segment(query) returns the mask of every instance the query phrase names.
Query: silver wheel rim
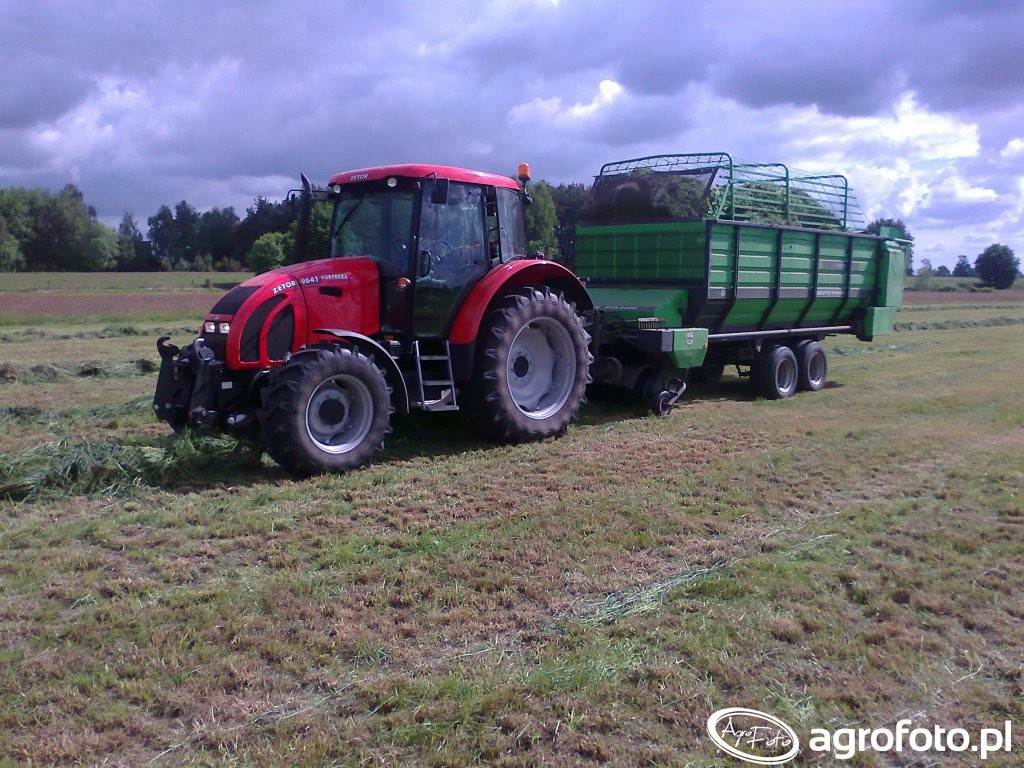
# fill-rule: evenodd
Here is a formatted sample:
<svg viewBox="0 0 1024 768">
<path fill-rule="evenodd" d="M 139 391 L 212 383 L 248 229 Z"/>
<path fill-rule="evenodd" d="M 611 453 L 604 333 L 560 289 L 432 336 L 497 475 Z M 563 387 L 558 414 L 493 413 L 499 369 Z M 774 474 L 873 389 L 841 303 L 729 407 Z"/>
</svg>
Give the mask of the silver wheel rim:
<svg viewBox="0 0 1024 768">
<path fill-rule="evenodd" d="M 344 454 L 358 447 L 370 431 L 373 420 L 373 399 L 369 389 L 359 378 L 349 375 L 337 375 L 326 380 L 319 385 L 308 401 L 305 412 L 305 423 L 308 436 L 319 449 L 330 454 Z"/>
<path fill-rule="evenodd" d="M 511 344 L 507 364 L 507 378 L 509 390 L 515 405 L 524 415 L 537 420 L 546 418 L 558 412 L 569 398 L 575 383 L 577 362 L 571 335 L 562 323 L 552 318 L 544 317 L 535 319 L 519 330 Z"/>
<path fill-rule="evenodd" d="M 824 382 L 826 366 L 825 359 L 823 354 L 813 354 L 808 361 L 808 381 L 812 387 L 819 388 Z"/>
<path fill-rule="evenodd" d="M 776 382 L 778 392 L 783 395 L 790 393 L 796 388 L 798 374 L 796 361 L 786 356 L 779 364 L 777 369 Z"/>
</svg>

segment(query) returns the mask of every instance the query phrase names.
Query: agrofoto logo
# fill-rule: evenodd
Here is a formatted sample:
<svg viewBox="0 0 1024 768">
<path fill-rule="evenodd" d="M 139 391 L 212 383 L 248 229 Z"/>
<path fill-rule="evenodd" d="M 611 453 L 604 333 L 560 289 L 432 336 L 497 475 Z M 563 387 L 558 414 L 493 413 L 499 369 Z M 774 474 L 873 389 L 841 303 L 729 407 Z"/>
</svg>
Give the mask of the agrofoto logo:
<svg viewBox="0 0 1024 768">
<path fill-rule="evenodd" d="M 912 719 L 899 719 L 893 728 L 840 728 L 833 730 L 822 728 L 812 728 L 806 746 L 811 752 L 830 754 L 838 760 L 849 760 L 860 752 L 872 751 L 877 753 L 892 752 L 972 752 L 984 761 L 994 752 L 1010 753 L 1013 744 L 1011 720 L 1004 721 L 1002 728 L 981 728 L 976 735 L 963 728 L 947 728 L 937 725 L 915 728 Z M 716 711 L 707 719 L 707 730 L 712 740 L 720 750 L 742 761 L 757 765 L 781 765 L 794 759 L 800 753 L 800 740 L 795 730 L 776 716 L 752 708 L 733 707 Z"/>
<path fill-rule="evenodd" d="M 792 728 L 775 716 L 753 709 L 734 707 L 717 711 L 708 718 L 707 727 L 710 737 L 721 750 L 732 756 L 750 763 L 761 765 L 781 765 L 795 758 L 800 749 L 799 739 Z"/>
</svg>

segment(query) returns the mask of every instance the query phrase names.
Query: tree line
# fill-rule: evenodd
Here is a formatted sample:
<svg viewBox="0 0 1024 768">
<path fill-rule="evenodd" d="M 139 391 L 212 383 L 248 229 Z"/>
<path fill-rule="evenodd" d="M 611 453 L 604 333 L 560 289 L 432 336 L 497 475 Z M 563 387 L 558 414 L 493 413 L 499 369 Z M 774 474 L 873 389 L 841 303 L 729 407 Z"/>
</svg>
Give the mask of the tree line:
<svg viewBox="0 0 1024 768">
<path fill-rule="evenodd" d="M 0 189 L 0 271 L 139 271 L 210 270 L 237 271 L 245 269 L 248 255 L 258 238 L 270 232 L 287 233 L 293 228 L 297 213 L 287 201 L 273 202 L 261 197 L 256 198 L 243 217 L 239 217 L 233 207 L 215 208 L 201 213 L 184 199 L 172 207 L 163 204 L 145 223 L 145 233 L 132 213 L 126 211 L 118 228 L 110 228 L 99 221 L 94 207 L 87 204 L 81 191 L 71 183 L 56 193 L 36 189 L 16 188 Z"/>
<path fill-rule="evenodd" d="M 98 221 L 96 209 L 86 203 L 83 193 L 71 183 L 56 193 L 36 189 L 16 188 L 0 189 L 0 271 L 213 271 L 239 271 L 247 268 L 258 272 L 290 261 L 298 210 L 289 202 L 257 197 L 241 218 L 232 207 L 210 209 L 201 213 L 184 199 L 172 207 L 165 204 L 146 220 L 145 233 L 133 214 L 126 211 L 116 231 Z M 591 187 L 581 183 L 551 185 L 541 180 L 529 187 L 533 203 L 525 209 L 528 251 L 558 258 L 573 252 L 573 231 L 582 214 Z M 978 277 L 983 283 L 997 287 L 1011 286 L 1021 264 L 1008 246 L 995 244 L 980 254 L 973 264 L 963 254 L 950 274 L 955 276 Z M 330 211 L 317 205 L 312 215 L 309 259 L 326 256 Z M 866 231 L 877 234 L 881 226 L 892 226 L 911 246 L 908 274 L 913 275 L 913 237 L 903 220 L 889 218 L 872 221 Z M 932 271 L 941 274 L 945 266 Z"/>
<path fill-rule="evenodd" d="M 999 289 L 1005 289 L 1011 287 L 1020 273 L 1021 264 L 1011 248 L 1003 244 L 991 244 L 979 255 L 972 264 L 966 255 L 960 254 L 952 271 L 943 264 L 934 269 L 929 259 L 923 259 L 918 275 L 932 275 L 940 277 L 976 278 L 984 285 Z"/>
</svg>

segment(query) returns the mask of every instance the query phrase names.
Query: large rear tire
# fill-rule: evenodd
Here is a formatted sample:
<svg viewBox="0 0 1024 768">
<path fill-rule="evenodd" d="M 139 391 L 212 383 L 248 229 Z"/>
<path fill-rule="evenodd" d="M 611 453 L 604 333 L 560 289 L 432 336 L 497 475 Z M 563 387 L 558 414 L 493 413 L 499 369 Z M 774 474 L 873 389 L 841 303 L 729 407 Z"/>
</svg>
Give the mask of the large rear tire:
<svg viewBox="0 0 1024 768">
<path fill-rule="evenodd" d="M 589 366 L 593 359 L 588 348 L 590 339 L 575 308 L 562 295 L 547 288 L 525 288 L 507 296 L 487 317 L 478 340 L 477 371 L 478 378 L 476 406 L 481 427 L 486 436 L 499 441 L 518 443 L 563 434 L 576 416 L 590 381 Z"/>
<path fill-rule="evenodd" d="M 827 380 L 827 372 L 828 368 L 826 354 L 821 344 L 813 340 L 808 340 L 800 344 L 795 351 L 799 370 L 798 389 L 804 391 L 817 391 L 823 388 Z"/>
<path fill-rule="evenodd" d="M 772 345 L 764 347 L 754 360 L 751 376 L 755 393 L 767 399 L 781 399 L 790 397 L 796 392 L 798 383 L 798 364 L 793 350 L 784 345 Z"/>
<path fill-rule="evenodd" d="M 367 464 L 383 446 L 383 440 L 389 429 L 392 409 L 390 394 L 384 374 L 370 358 L 353 348 L 334 346 L 300 351 L 281 367 L 271 371 L 269 384 L 263 389 L 263 405 L 260 418 L 267 453 L 292 475 L 306 476 L 325 471 L 342 471 Z"/>
</svg>

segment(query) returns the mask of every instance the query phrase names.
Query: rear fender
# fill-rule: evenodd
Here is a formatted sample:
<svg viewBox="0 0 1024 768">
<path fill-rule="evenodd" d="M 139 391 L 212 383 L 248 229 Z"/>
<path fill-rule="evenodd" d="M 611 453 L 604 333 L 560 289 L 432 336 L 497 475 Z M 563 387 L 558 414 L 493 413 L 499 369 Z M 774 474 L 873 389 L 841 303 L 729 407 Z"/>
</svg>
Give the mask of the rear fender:
<svg viewBox="0 0 1024 768">
<path fill-rule="evenodd" d="M 449 339 L 452 344 L 468 344 L 475 341 L 483 318 L 495 298 L 505 294 L 512 289 L 524 286 L 546 286 L 559 291 L 582 312 L 593 308 L 593 302 L 579 278 L 567 268 L 553 261 L 522 259 L 511 261 L 491 271 L 474 287 L 461 306 L 453 323 Z"/>
</svg>

